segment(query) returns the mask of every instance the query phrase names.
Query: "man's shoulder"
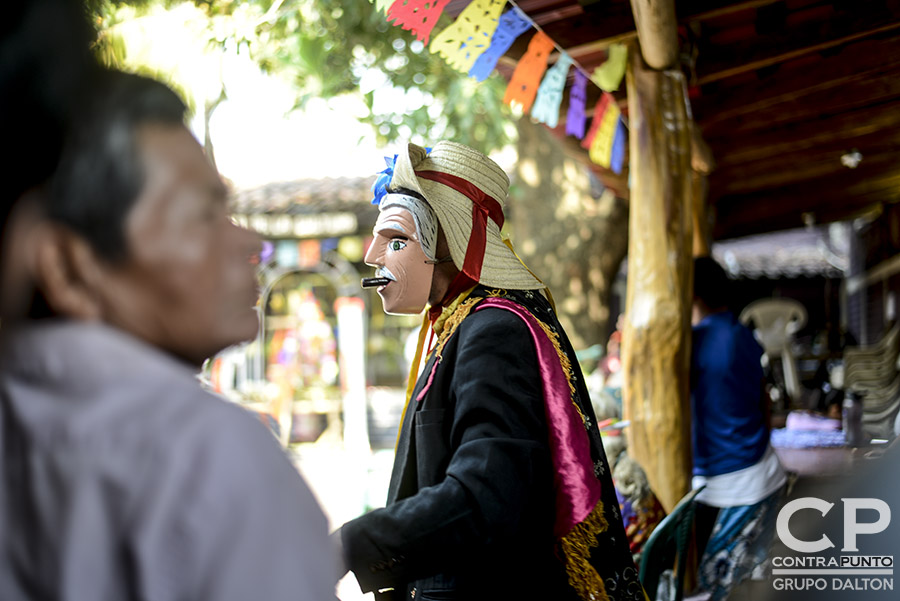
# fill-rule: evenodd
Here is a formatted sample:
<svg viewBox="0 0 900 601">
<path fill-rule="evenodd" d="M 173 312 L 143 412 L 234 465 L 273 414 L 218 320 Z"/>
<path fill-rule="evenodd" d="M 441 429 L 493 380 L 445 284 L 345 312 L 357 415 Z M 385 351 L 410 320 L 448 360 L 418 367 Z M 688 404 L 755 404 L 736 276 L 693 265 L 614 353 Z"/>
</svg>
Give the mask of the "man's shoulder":
<svg viewBox="0 0 900 601">
<path fill-rule="evenodd" d="M 504 305 L 492 304 L 483 299 L 469 313 L 460 325 L 460 333 L 484 335 L 494 334 L 505 336 L 520 334 L 524 335 L 528 332 L 527 324 L 520 313 L 531 314 L 526 307 L 505 298 Z"/>
<path fill-rule="evenodd" d="M 755 340 L 752 329 L 739 321 L 735 315 L 730 311 L 721 311 L 719 312 L 710 314 L 703 318 L 699 323 L 691 327 L 695 336 L 701 338 L 741 341 L 742 342 L 748 339 Z"/>
<path fill-rule="evenodd" d="M 198 381 L 160 387 L 157 395 L 151 390 L 148 394 L 134 400 L 132 409 L 133 415 L 127 418 L 132 424 L 129 429 L 135 429 L 135 439 L 140 440 L 149 446 L 161 447 L 168 456 L 176 457 L 182 453 L 207 452 L 241 452 L 253 455 L 276 441 L 264 424 L 246 408 L 202 388 Z"/>
<path fill-rule="evenodd" d="M 77 455 L 89 462 L 92 455 L 126 456 L 147 452 L 158 458 L 175 453 L 174 449 L 214 442 L 216 438 L 233 438 L 257 427 L 265 431 L 246 410 L 204 389 L 190 368 L 155 348 L 108 327 L 95 324 L 64 324 L 23 333 L 17 340 L 22 343 L 3 370 L 7 383 L 15 383 L 4 401 L 17 416 L 17 424 L 30 433 L 29 437 L 44 453 Z"/>
</svg>

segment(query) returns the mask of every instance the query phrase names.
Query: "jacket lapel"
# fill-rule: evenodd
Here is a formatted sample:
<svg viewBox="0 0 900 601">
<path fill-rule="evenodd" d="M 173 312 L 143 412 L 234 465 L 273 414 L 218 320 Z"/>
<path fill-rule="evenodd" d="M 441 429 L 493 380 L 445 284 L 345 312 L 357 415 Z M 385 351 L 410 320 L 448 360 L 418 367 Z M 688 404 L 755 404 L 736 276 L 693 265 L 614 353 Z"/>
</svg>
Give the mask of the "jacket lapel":
<svg viewBox="0 0 900 601">
<path fill-rule="evenodd" d="M 436 357 L 433 353 L 426 363 L 417 381 L 408 406 L 405 412 L 401 426 L 390 483 L 388 490 L 387 504 L 389 505 L 416 492 L 418 488 L 417 479 L 415 428 L 415 415 L 418 410 L 418 404 L 415 400 L 427 380 L 427 375 L 431 373 Z"/>
</svg>

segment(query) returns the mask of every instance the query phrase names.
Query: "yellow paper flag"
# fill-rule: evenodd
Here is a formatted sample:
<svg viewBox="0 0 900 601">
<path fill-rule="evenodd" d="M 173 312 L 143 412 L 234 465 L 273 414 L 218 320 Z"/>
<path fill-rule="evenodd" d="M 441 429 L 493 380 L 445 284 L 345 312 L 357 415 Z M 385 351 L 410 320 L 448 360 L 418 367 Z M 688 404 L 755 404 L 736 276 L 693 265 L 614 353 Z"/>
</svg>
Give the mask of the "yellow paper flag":
<svg viewBox="0 0 900 601">
<path fill-rule="evenodd" d="M 499 22 L 499 17 L 506 4 L 506 0 L 473 0 L 460 14 L 455 22 L 437 35 L 432 41 L 429 47 L 430 51 L 443 57 L 450 66 L 464 73 L 468 73 L 479 56 L 487 50 Z"/>
<path fill-rule="evenodd" d="M 601 65 L 595 69 L 590 79 L 604 91 L 611 92 L 618 89 L 625 72 L 627 60 L 627 47 L 622 44 L 611 44 L 607 51 L 607 60 Z"/>
<path fill-rule="evenodd" d="M 589 158 L 595 163 L 605 168 L 609 168 L 612 150 L 616 129 L 621 112 L 617 104 L 614 99 L 610 98 L 610 101 L 601 119 L 600 125 L 589 149 Z"/>
</svg>

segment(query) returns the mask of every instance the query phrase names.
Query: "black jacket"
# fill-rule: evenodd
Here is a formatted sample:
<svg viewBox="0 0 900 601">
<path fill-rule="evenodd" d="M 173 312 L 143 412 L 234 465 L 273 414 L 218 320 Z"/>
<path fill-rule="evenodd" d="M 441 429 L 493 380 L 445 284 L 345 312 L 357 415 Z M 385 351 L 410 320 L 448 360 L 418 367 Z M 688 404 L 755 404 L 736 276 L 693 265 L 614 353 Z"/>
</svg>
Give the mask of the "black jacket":
<svg viewBox="0 0 900 601">
<path fill-rule="evenodd" d="M 549 450 L 542 382 L 530 331 L 520 317 L 502 309 L 488 308 L 468 314 L 437 355 L 432 352 L 416 385 L 402 425 L 386 506 L 347 523 L 341 530 L 346 561 L 365 591 L 394 588 L 393 599 L 577 599 L 557 558 L 553 532 L 554 512 L 553 469 Z M 611 599 L 643 599 L 627 545 L 608 468 L 597 433 L 598 460 L 607 520 L 611 524 L 594 553 Z M 512 291 L 506 297 L 526 305 L 539 319 L 562 331 L 545 300 L 539 293 Z M 623 593 L 631 584 L 629 596 L 613 595 L 617 588 Z M 583 401 L 588 399 L 578 372 Z M 416 400 L 425 385 L 429 389 L 421 400 Z M 483 295 L 487 292 L 480 287 L 472 294 Z"/>
</svg>

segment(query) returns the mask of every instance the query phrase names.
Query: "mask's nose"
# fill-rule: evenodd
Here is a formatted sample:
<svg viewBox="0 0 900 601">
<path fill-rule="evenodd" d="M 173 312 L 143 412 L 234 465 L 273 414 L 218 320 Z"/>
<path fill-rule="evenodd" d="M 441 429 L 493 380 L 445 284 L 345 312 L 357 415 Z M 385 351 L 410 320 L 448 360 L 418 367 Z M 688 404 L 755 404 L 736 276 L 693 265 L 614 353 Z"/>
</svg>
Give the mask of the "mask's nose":
<svg viewBox="0 0 900 601">
<path fill-rule="evenodd" d="M 365 264 L 372 267 L 378 267 L 384 265 L 383 259 L 384 255 L 384 249 L 385 245 L 380 236 L 376 236 L 370 245 L 364 257 Z"/>
</svg>

